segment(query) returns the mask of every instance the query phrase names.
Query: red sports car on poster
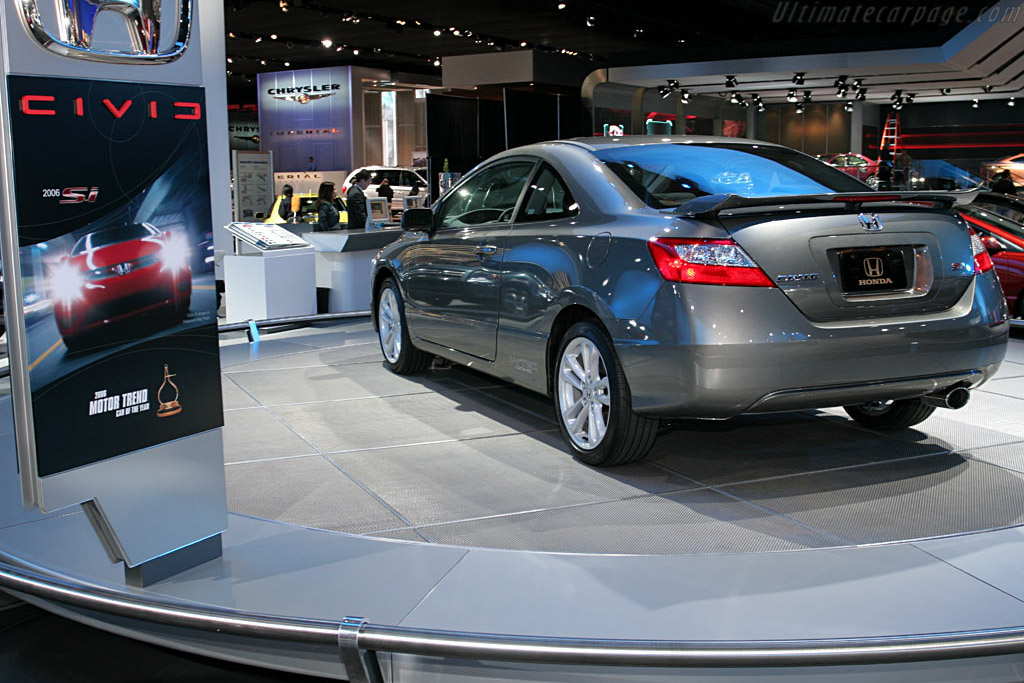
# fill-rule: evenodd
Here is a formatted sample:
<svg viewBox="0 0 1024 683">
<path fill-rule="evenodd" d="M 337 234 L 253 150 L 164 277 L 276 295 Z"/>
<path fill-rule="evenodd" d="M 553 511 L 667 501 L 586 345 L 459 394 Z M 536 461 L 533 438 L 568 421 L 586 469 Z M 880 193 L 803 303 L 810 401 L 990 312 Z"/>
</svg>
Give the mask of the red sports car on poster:
<svg viewBox="0 0 1024 683">
<path fill-rule="evenodd" d="M 827 155 L 822 157 L 822 161 L 866 183 L 877 173 L 878 167 L 878 162 L 858 153 L 843 153 L 839 154 Z"/>
<path fill-rule="evenodd" d="M 69 351 L 84 346 L 88 336 L 110 324 L 152 313 L 165 314 L 166 325 L 183 321 L 189 311 L 192 288 L 188 246 L 179 235 L 159 231 L 148 223 L 135 223 L 91 232 L 83 236 L 49 275 L 57 327 Z"/>
<path fill-rule="evenodd" d="M 993 263 L 1003 290 L 1012 318 L 1024 318 L 1024 226 L 974 204 L 960 207 L 960 213 L 979 236 Z"/>
<path fill-rule="evenodd" d="M 997 161 L 982 163 L 982 175 L 986 181 L 991 181 L 996 174 L 1004 170 L 1010 170 L 1012 180 L 1017 187 L 1024 186 L 1024 153 L 1020 153 Z"/>
</svg>

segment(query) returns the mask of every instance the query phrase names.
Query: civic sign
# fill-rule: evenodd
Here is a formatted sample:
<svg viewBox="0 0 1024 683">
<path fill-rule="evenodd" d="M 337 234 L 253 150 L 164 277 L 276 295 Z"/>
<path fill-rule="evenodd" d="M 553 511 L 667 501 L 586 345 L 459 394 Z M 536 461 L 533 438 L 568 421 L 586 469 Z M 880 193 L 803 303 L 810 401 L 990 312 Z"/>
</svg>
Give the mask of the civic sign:
<svg viewBox="0 0 1024 683">
<path fill-rule="evenodd" d="M 37 0 L 18 0 L 21 19 L 27 31 L 40 45 L 50 51 L 63 56 L 108 63 L 157 64 L 171 62 L 181 56 L 187 48 L 190 36 L 193 12 L 193 0 L 180 0 L 174 44 L 160 50 L 161 22 L 161 0 L 55 0 L 57 12 L 57 33 L 53 33 L 43 23 Z M 92 44 L 97 15 L 103 11 L 110 11 L 122 15 L 131 45 L 131 50 L 96 49 Z"/>
</svg>

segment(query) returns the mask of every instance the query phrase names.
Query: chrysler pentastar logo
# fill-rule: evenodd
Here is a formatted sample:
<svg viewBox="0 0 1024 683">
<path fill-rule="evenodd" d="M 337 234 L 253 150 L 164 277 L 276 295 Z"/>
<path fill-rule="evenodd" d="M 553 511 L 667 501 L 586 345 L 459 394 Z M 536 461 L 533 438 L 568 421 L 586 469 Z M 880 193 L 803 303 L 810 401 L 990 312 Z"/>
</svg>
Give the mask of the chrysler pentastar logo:
<svg viewBox="0 0 1024 683">
<path fill-rule="evenodd" d="M 161 0 L 55 0 L 57 15 L 57 36 L 50 32 L 42 22 L 37 0 L 16 0 L 22 22 L 29 34 L 44 48 L 62 56 L 111 63 L 167 63 L 179 58 L 188 47 L 191 31 L 193 0 L 179 0 L 178 26 L 174 43 L 163 50 L 160 49 L 161 22 Z M 97 49 L 92 47 L 92 39 L 97 15 L 104 11 L 120 14 L 123 18 L 131 45 L 131 51 Z"/>
<path fill-rule="evenodd" d="M 275 99 L 287 101 L 293 101 L 302 104 L 307 104 L 312 101 L 323 98 L 330 97 L 336 93 L 310 94 L 300 93 L 293 95 L 270 95 Z"/>
<path fill-rule="evenodd" d="M 867 231 L 881 231 L 884 227 L 876 214 L 867 215 L 862 213 L 858 215 L 858 220 L 860 223 L 862 228 Z"/>
</svg>

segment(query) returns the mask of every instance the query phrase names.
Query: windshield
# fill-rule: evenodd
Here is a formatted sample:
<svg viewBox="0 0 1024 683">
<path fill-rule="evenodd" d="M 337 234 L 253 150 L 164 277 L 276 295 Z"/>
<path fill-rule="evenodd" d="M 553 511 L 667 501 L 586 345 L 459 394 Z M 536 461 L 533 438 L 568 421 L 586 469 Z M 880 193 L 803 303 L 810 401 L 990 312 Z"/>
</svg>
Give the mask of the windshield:
<svg viewBox="0 0 1024 683">
<path fill-rule="evenodd" d="M 91 249 L 95 249 L 112 244 L 128 241 L 145 237 L 155 236 L 159 234 L 155 229 L 143 224 L 131 224 L 107 229 L 85 235 L 77 242 L 72 250 L 72 254 L 79 254 Z"/>
<path fill-rule="evenodd" d="M 594 154 L 623 180 L 637 196 L 651 206 L 658 209 L 676 207 L 696 197 L 714 194 L 734 194 L 747 197 L 764 197 L 841 192 L 865 192 L 871 189 L 852 177 L 822 162 L 788 148 L 765 145 L 725 143 L 669 143 L 665 144 L 628 146 L 597 150 Z"/>
</svg>

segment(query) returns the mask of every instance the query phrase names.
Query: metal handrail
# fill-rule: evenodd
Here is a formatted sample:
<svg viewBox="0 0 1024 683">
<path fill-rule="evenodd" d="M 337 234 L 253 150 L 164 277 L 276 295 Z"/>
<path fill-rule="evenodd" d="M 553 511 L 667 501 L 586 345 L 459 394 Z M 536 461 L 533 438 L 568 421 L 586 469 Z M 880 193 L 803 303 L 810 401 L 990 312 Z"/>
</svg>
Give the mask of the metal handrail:
<svg viewBox="0 0 1024 683">
<path fill-rule="evenodd" d="M 371 315 L 370 310 L 349 312 L 313 314 L 265 319 L 252 321 L 258 328 L 310 323 L 334 320 L 367 317 Z M 249 329 L 250 321 L 218 324 L 218 333 Z"/>
<path fill-rule="evenodd" d="M 191 606 L 146 596 L 127 595 L 104 587 L 80 585 L 0 560 L 0 587 L 66 605 L 137 620 L 232 635 L 340 647 L 347 665 L 351 660 L 345 646 L 357 649 L 366 668 L 376 668 L 376 651 L 426 656 L 555 664 L 674 667 L 764 667 L 895 663 L 1024 653 L 1024 627 L 879 637 L 793 640 L 732 641 L 688 641 L 561 638 L 460 632 L 370 624 L 355 616 L 337 622 L 266 615 L 218 608 Z M 376 680 L 372 675 L 348 671 L 352 680 Z"/>
</svg>

